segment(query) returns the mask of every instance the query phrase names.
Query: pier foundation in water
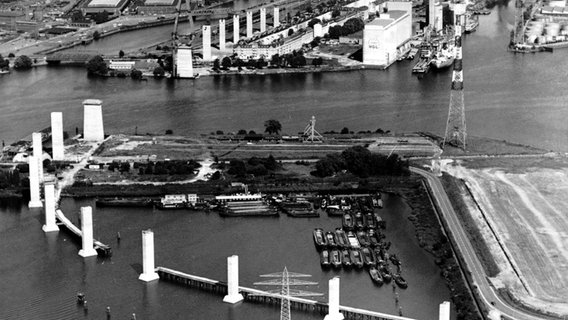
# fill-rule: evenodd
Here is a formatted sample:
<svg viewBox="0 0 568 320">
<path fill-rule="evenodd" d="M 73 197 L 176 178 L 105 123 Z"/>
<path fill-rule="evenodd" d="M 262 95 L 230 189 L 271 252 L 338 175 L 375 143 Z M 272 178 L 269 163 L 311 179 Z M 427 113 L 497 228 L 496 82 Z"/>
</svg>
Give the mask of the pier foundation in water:
<svg viewBox="0 0 568 320">
<path fill-rule="evenodd" d="M 328 301 L 329 309 L 328 313 L 323 320 L 343 320 L 344 318 L 343 314 L 339 312 L 339 305 L 340 281 L 339 277 L 335 277 L 329 280 L 329 303 Z"/>
<path fill-rule="evenodd" d="M 55 232 L 60 230 L 56 223 L 55 212 L 55 185 L 52 183 L 47 183 L 44 185 L 45 211 L 45 223 L 41 229 L 45 232 Z"/>
<path fill-rule="evenodd" d="M 234 304 L 243 300 L 243 296 L 239 292 L 239 284 L 238 261 L 238 255 L 234 255 L 227 258 L 227 278 L 228 294 L 224 297 L 223 301 L 229 303 Z"/>
<path fill-rule="evenodd" d="M 52 146 L 52 160 L 64 160 L 64 146 L 63 131 L 63 127 L 62 112 L 51 112 L 51 124 Z"/>
<path fill-rule="evenodd" d="M 81 207 L 81 213 L 80 211 L 81 220 L 82 242 L 82 248 L 78 254 L 83 257 L 97 256 L 97 252 L 94 248 L 93 243 L 94 242 L 93 237 L 92 207 L 88 206 L 89 207 Z"/>
<path fill-rule="evenodd" d="M 147 282 L 153 281 L 159 279 L 159 275 L 155 272 L 154 259 L 154 236 L 153 231 L 149 230 L 142 230 L 142 235 L 143 273 L 139 275 L 139 280 Z"/>
<path fill-rule="evenodd" d="M 30 200 L 28 204 L 28 208 L 41 208 L 43 205 L 40 198 L 40 192 L 39 163 L 38 165 L 39 159 L 33 156 L 28 156 L 29 171 L 30 193 Z"/>
</svg>

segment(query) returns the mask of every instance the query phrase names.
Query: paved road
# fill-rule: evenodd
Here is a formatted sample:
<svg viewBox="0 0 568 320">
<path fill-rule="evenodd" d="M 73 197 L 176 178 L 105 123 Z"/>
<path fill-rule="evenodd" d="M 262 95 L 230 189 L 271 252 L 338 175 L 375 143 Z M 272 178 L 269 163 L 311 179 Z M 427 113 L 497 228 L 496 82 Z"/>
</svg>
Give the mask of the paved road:
<svg viewBox="0 0 568 320">
<path fill-rule="evenodd" d="M 482 265 L 474 250 L 472 245 L 467 236 L 466 232 L 462 226 L 441 183 L 435 175 L 427 171 L 413 167 L 411 167 L 411 171 L 420 175 L 426 178 L 433 195 L 448 226 L 455 242 L 461 253 L 473 280 L 474 287 L 477 287 L 481 302 L 487 306 L 499 312 L 504 316 L 518 320 L 527 320 L 550 319 L 546 317 L 539 317 L 525 311 L 515 308 L 502 300 L 488 280 Z"/>
</svg>

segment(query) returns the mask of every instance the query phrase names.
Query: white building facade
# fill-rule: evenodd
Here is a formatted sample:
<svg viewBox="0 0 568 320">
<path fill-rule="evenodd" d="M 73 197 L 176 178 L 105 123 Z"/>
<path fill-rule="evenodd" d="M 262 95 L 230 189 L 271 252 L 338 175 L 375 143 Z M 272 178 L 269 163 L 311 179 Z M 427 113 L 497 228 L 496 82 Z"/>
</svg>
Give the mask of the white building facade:
<svg viewBox="0 0 568 320">
<path fill-rule="evenodd" d="M 381 16 L 366 25 L 363 32 L 363 64 L 387 67 L 397 60 L 397 48 L 406 42 L 412 35 L 412 20 L 411 13 L 407 11 L 397 10 L 389 10 L 389 12 L 381 14 Z"/>
</svg>

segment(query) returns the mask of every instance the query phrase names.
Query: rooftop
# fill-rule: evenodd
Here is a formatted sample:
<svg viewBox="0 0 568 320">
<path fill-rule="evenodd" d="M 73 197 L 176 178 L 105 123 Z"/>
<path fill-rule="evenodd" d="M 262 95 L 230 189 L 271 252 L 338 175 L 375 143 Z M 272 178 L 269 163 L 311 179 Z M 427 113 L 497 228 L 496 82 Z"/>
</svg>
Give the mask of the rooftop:
<svg viewBox="0 0 568 320">
<path fill-rule="evenodd" d="M 384 28 L 403 17 L 403 16 L 408 14 L 408 12 L 401 10 L 391 10 L 386 14 L 382 14 L 381 17 L 375 19 L 367 24 L 367 25 L 372 26 L 379 26 Z M 388 15 L 388 18 L 384 17 Z"/>
<path fill-rule="evenodd" d="M 87 99 L 83 101 L 83 105 L 102 105 L 102 101 L 98 99 Z"/>
<path fill-rule="evenodd" d="M 119 3 L 122 0 L 91 0 L 88 5 L 88 7 L 117 7 Z"/>
<path fill-rule="evenodd" d="M 143 4 L 149 6 L 153 5 L 157 5 L 170 6 L 174 5 L 175 1 L 176 0 L 146 0 Z"/>
</svg>

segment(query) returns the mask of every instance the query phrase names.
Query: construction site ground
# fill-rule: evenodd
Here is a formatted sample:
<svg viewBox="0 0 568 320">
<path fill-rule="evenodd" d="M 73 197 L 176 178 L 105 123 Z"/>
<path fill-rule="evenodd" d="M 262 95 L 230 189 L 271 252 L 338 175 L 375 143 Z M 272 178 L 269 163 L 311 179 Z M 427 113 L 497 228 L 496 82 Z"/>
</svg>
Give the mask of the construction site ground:
<svg viewBox="0 0 568 320">
<path fill-rule="evenodd" d="M 568 315 L 568 216 L 566 212 L 568 201 L 566 194 L 568 187 L 568 161 L 565 157 L 548 158 L 501 159 L 498 166 L 489 167 L 489 160 L 470 160 L 446 165 L 444 170 L 457 178 L 464 180 L 467 187 L 463 195 L 467 206 L 489 249 L 499 269 L 499 274 L 491 280 L 497 288 L 505 288 L 518 301 L 528 308 L 558 315 Z"/>
</svg>

